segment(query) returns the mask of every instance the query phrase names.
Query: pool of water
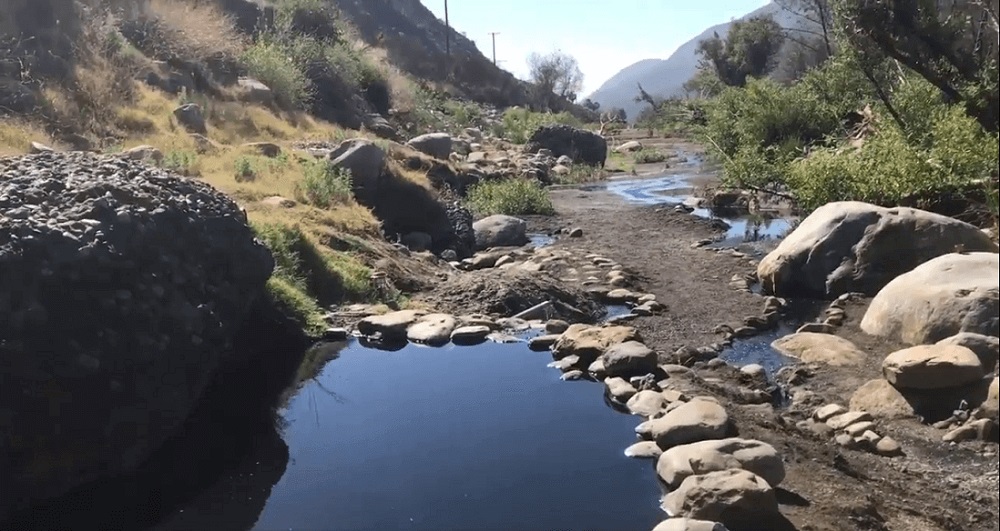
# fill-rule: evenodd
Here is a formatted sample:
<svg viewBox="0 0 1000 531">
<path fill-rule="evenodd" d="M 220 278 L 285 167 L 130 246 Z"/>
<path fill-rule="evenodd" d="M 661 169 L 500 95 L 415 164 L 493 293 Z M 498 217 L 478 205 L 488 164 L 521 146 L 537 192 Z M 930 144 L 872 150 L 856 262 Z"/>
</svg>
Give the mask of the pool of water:
<svg viewBox="0 0 1000 531">
<path fill-rule="evenodd" d="M 664 516 L 658 506 L 660 493 L 652 463 L 625 458 L 622 451 L 635 440 L 634 429 L 639 420 L 603 407 L 603 386 L 593 382 L 561 382 L 558 371 L 545 370 L 549 355 L 531 352 L 525 344 L 485 344 L 474 347 L 429 348 L 411 345 L 395 352 L 372 350 L 353 342 L 295 394 L 280 413 L 281 437 L 288 449 L 288 466 L 272 489 L 222 489 L 174 512 L 159 529 L 194 528 L 215 521 L 234 504 L 261 503 L 260 516 L 249 529 L 298 529 L 355 530 L 650 529 Z M 251 469 L 236 473 L 237 484 L 256 473 Z"/>
<path fill-rule="evenodd" d="M 730 226 L 722 239 L 713 246 L 735 247 L 745 243 L 753 243 L 781 239 L 793 228 L 794 218 L 788 217 L 761 215 L 756 216 L 720 213 L 707 208 L 697 208 L 692 211 L 693 215 L 709 219 L 720 219 Z M 679 205 L 691 198 L 694 188 L 685 175 L 670 175 L 656 178 L 612 180 L 603 185 L 608 191 L 618 194 L 630 203 L 645 205 Z"/>
<path fill-rule="evenodd" d="M 529 233 L 528 236 L 530 244 L 531 245 L 536 248 L 539 248 L 549 246 L 555 243 L 556 240 L 555 237 L 542 233 Z"/>
<path fill-rule="evenodd" d="M 803 300 L 791 300 L 784 313 L 785 317 L 776 328 L 747 339 L 737 339 L 730 348 L 724 350 L 719 357 L 732 365 L 739 367 L 754 364 L 762 365 L 771 379 L 778 371 L 788 365 L 798 363 L 798 360 L 786 356 L 771 347 L 772 343 L 779 338 L 792 334 L 805 323 L 813 321 L 819 314 L 823 305 L 823 301 Z"/>
</svg>

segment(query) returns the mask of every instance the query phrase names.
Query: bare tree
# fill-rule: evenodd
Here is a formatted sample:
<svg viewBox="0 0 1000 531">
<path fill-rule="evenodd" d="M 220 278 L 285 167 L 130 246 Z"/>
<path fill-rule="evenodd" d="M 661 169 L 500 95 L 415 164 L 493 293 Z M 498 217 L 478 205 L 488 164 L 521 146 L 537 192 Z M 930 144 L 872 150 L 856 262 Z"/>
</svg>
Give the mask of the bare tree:
<svg viewBox="0 0 1000 531">
<path fill-rule="evenodd" d="M 535 85 L 542 96 L 553 94 L 571 101 L 575 101 L 577 95 L 582 88 L 584 76 L 575 58 L 560 51 L 555 51 L 545 55 L 533 53 L 528 58 L 531 80 Z"/>
</svg>

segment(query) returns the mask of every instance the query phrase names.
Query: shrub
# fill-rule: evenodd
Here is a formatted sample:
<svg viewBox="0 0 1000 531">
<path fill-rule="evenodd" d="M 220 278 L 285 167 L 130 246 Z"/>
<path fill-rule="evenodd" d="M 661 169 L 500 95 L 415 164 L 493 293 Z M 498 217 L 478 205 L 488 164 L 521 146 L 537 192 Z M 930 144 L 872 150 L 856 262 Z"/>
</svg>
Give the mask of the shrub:
<svg viewBox="0 0 1000 531">
<path fill-rule="evenodd" d="M 187 176 L 193 176 L 197 174 L 196 167 L 198 159 L 197 154 L 191 151 L 179 150 L 168 151 L 160 163 L 160 166 L 168 170 Z"/>
<path fill-rule="evenodd" d="M 536 113 L 523 108 L 513 108 L 505 111 L 499 131 L 495 131 L 496 136 L 501 136 L 514 143 L 521 144 L 526 143 L 534 132 L 540 127 L 547 125 L 558 124 L 570 125 L 576 127 L 582 127 L 582 122 L 567 112 L 555 114 L 551 113 Z"/>
<path fill-rule="evenodd" d="M 300 188 L 300 199 L 320 208 L 328 208 L 336 204 L 349 202 L 352 197 L 352 190 L 351 177 L 348 171 L 335 167 L 324 161 L 309 161 L 304 167 L 304 173 Z"/>
<path fill-rule="evenodd" d="M 472 209 L 482 215 L 504 214 L 509 215 L 550 215 L 555 213 L 547 190 L 537 183 L 526 179 L 512 179 L 488 181 L 475 186 L 469 191 L 467 200 Z"/>
<path fill-rule="evenodd" d="M 246 50 L 242 56 L 242 61 L 246 67 L 250 76 L 260 81 L 269 87 L 280 105 L 292 108 L 305 108 L 312 98 L 313 88 L 304 68 L 292 60 L 288 48 L 275 41 L 270 39 L 262 39 Z"/>
<path fill-rule="evenodd" d="M 215 3 L 184 0 L 151 0 L 149 4 L 151 19 L 142 30 L 140 46 L 152 56 L 163 59 L 178 59 L 201 62 L 212 61 L 232 61 L 238 59 L 243 51 L 245 40 L 237 29 L 233 20 Z"/>
<path fill-rule="evenodd" d="M 634 154 L 634 159 L 637 164 L 642 164 L 661 163 L 667 161 L 667 156 L 663 153 L 653 149 L 648 149 L 644 148 Z"/>
</svg>

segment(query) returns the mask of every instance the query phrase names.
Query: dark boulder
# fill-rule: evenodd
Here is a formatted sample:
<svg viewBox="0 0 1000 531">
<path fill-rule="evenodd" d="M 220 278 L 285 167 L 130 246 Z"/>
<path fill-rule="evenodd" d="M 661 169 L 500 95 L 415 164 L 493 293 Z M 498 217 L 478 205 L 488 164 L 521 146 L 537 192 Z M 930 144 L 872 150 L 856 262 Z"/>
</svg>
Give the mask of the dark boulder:
<svg viewBox="0 0 1000 531">
<path fill-rule="evenodd" d="M 605 138 L 599 134 L 565 125 L 550 125 L 541 127 L 533 133 L 526 147 L 527 152 L 537 153 L 542 149 L 549 149 L 555 157 L 566 156 L 572 158 L 574 162 L 603 167 L 607 157 L 607 143 Z"/>
<path fill-rule="evenodd" d="M 79 152 L 41 154 L 0 160 L 0 323 L 0 465 L 0 521 L 7 510 L 35 499 L 54 497 L 91 480 L 133 470 L 182 425 L 214 374 L 241 356 L 231 348 L 274 267 L 270 252 L 254 238 L 243 212 L 234 202 L 205 184 L 119 157 L 101 157 Z"/>
</svg>

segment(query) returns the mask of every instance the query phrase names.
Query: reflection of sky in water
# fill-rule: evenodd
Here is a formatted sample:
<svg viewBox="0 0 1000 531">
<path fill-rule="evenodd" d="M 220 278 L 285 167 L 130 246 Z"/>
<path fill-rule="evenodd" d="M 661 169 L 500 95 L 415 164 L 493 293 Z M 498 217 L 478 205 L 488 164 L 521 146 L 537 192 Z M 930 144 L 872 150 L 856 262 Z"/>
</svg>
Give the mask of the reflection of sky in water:
<svg viewBox="0 0 1000 531">
<path fill-rule="evenodd" d="M 687 177 L 681 174 L 650 179 L 636 179 L 612 181 L 604 185 L 608 191 L 618 194 L 630 203 L 645 205 L 677 205 L 692 197 L 689 192 L 694 189 Z M 740 216 L 718 215 L 708 209 L 700 208 L 694 210 L 692 214 L 709 219 L 718 219 L 726 222 L 730 227 L 724 238 L 717 246 L 734 246 L 738 244 L 776 239 L 785 236 L 792 227 L 792 218 L 769 218 L 745 215 Z"/>
</svg>

